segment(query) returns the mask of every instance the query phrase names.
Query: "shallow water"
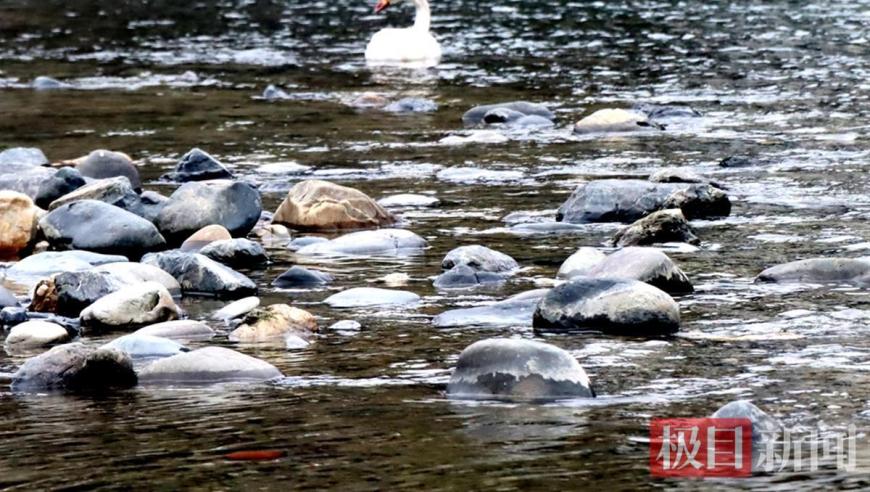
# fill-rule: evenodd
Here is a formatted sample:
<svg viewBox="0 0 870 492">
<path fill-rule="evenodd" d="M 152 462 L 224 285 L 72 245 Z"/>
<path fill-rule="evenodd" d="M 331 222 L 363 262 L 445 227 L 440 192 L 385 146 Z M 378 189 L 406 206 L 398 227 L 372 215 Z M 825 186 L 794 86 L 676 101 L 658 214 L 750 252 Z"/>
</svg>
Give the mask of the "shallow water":
<svg viewBox="0 0 870 492">
<path fill-rule="evenodd" d="M 768 266 L 805 257 L 866 255 L 870 235 L 868 185 L 870 99 L 870 2 L 699 2 L 437 1 L 433 29 L 446 51 L 440 67 L 424 70 L 368 70 L 361 59 L 366 41 L 377 28 L 411 21 L 409 9 L 394 7 L 384 19 L 363 2 L 206 2 L 0 1 L 0 146 L 37 146 L 53 160 L 73 158 L 100 147 L 128 152 L 138 163 L 147 188 L 169 194 L 173 187 L 154 182 L 194 145 L 204 148 L 263 191 L 265 208 L 272 211 L 299 178 L 318 177 L 357 187 L 375 198 L 397 193 L 432 193 L 442 201 L 437 208 L 398 210 L 403 225 L 430 240 L 426 254 L 404 259 L 312 261 L 338 278 L 327 291 L 293 292 L 272 289 L 269 282 L 298 259 L 281 245 L 270 246 L 274 264 L 253 272 L 265 302 L 290 302 L 318 315 L 323 328 L 338 319 L 357 319 L 364 327 L 359 333 L 325 331 L 309 350 L 239 349 L 277 365 L 288 377 L 277 386 L 162 389 L 143 387 L 101 398 L 0 393 L 0 486 L 24 488 L 92 487 L 303 488 L 496 488 L 635 489 L 649 485 L 647 427 L 650 416 L 705 417 L 730 400 L 747 397 L 791 427 L 836 430 L 870 419 L 868 297 L 862 289 L 756 286 L 751 278 Z M 663 166 L 688 166 L 727 185 L 735 206 L 729 219 L 693 223 L 704 243 L 699 251 L 669 252 L 694 281 L 697 293 L 680 297 L 684 328 L 678 337 L 651 341 L 590 335 L 548 336 L 544 339 L 571 351 L 590 374 L 600 399 L 539 405 L 447 401 L 443 388 L 461 349 L 491 335 L 533 337 L 530 327 L 437 329 L 429 321 L 449 308 L 477 305 L 534 288 L 536 279 L 552 279 L 560 263 L 579 246 L 602 246 L 617 226 L 593 225 L 562 234 L 541 234 L 504 216 L 521 211 L 519 223 L 549 220 L 578 182 L 604 177 L 645 177 Z M 446 135 L 468 135 L 458 117 L 472 105 L 518 99 L 547 103 L 557 112 L 557 128 L 528 134 L 509 133 L 505 144 L 439 145 Z M 691 104 L 705 116 L 675 122 L 660 135 L 599 139 L 571 137 L 570 124 L 598 107 L 630 107 L 635 101 Z M 498 290 L 444 294 L 430 285 L 445 253 L 460 244 L 482 243 L 511 255 L 526 269 Z M 332 310 L 320 302 L 334 291 L 361 285 L 392 272 L 406 272 L 423 302 L 409 309 Z M 775 490 L 868 486 L 870 475 L 826 471 L 759 476 L 735 484 Z M 402 115 L 347 105 L 366 91 L 432 99 L 441 106 L 435 113 Z M 287 450 L 287 457 L 268 463 L 230 463 L 220 458 L 229 451 L 262 448 Z M 733 154 L 763 157 L 765 164 L 747 168 L 719 168 L 718 161 Z M 182 305 L 194 318 L 206 318 L 222 302 L 185 299 Z M 29 82 L 44 74 L 70 85 L 61 91 L 34 91 Z M 736 483 L 656 481 L 655 487 L 706 488 Z M 290 98 L 270 102 L 259 97 L 269 83 L 282 88 Z M 24 358 L 0 355 L 0 371 L 13 370 Z"/>
</svg>

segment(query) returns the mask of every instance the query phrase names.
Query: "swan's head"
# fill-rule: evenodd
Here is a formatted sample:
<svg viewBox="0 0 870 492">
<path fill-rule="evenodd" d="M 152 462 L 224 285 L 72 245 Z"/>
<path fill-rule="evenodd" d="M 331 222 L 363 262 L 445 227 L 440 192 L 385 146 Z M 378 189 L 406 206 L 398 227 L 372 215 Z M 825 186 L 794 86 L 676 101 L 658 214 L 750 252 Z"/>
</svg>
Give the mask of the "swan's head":
<svg viewBox="0 0 870 492">
<path fill-rule="evenodd" d="M 379 13 L 383 11 L 388 8 L 391 4 L 391 0 L 378 0 L 378 1 L 375 7 L 375 13 Z M 398 0 L 393 0 L 396 1 Z"/>
</svg>

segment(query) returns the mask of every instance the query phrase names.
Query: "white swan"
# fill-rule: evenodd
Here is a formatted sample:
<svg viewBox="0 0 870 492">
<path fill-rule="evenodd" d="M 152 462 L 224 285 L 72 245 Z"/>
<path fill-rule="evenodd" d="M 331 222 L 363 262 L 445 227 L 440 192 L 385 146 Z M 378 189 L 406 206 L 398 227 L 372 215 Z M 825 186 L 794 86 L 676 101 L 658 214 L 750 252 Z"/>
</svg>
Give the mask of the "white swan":
<svg viewBox="0 0 870 492">
<path fill-rule="evenodd" d="M 429 32 L 431 20 L 429 4 L 427 0 L 412 0 L 416 7 L 416 16 L 414 26 L 407 28 L 386 28 L 381 30 L 374 35 L 366 47 L 365 58 L 369 64 L 381 65 L 388 64 L 432 66 L 439 64 L 441 54 L 441 48 L 439 44 Z M 379 13 L 391 5 L 391 0 L 383 0 L 379 0 L 374 11 Z M 401 0 L 392 0 L 395 3 Z"/>
</svg>

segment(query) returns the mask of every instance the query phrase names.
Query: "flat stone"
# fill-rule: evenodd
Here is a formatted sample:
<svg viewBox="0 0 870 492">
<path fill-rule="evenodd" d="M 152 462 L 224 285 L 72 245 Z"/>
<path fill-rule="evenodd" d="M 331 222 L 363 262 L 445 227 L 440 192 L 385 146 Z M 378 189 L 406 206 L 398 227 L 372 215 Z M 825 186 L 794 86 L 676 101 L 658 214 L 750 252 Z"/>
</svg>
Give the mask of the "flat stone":
<svg viewBox="0 0 870 492">
<path fill-rule="evenodd" d="M 271 284 L 279 288 L 292 289 L 301 289 L 314 288 L 330 284 L 334 280 L 333 276 L 328 273 L 309 269 L 297 265 L 290 268 L 275 279 Z"/>
<path fill-rule="evenodd" d="M 440 203 L 439 199 L 433 196 L 416 194 L 398 194 L 381 198 L 377 203 L 383 207 L 387 208 L 412 207 L 432 207 L 436 206 Z"/>
<path fill-rule="evenodd" d="M 29 256 L 14 264 L 5 271 L 6 278 L 20 284 L 27 285 L 33 285 L 42 278 L 60 272 L 82 271 L 100 265 L 117 262 L 128 262 L 127 257 L 118 255 L 107 255 L 85 251 L 44 252 Z"/>
<path fill-rule="evenodd" d="M 771 267 L 761 272 L 755 279 L 755 283 L 802 283 L 825 284 L 846 284 L 864 287 L 870 286 L 870 258 L 812 258 L 787 263 Z"/>
<path fill-rule="evenodd" d="M 372 231 L 361 231 L 347 234 L 326 242 L 319 242 L 305 246 L 296 251 L 300 255 L 335 256 L 399 256 L 410 256 L 422 252 L 428 245 L 425 239 L 410 231 L 399 229 L 380 229 Z"/>
<path fill-rule="evenodd" d="M 137 330 L 134 334 L 149 336 L 168 338 L 174 340 L 186 341 L 191 340 L 209 339 L 215 336 L 215 331 L 203 322 L 191 320 L 174 320 L 146 326 Z"/>
<path fill-rule="evenodd" d="M 435 327 L 446 328 L 468 326 L 478 326 L 497 327 L 501 326 L 522 327 L 531 327 L 534 313 L 539 302 L 548 291 L 548 289 L 538 289 L 518 294 L 507 299 L 488 305 L 450 310 L 441 313 L 433 318 L 432 322 Z"/>
<path fill-rule="evenodd" d="M 97 349 L 89 348 L 80 343 L 71 343 L 57 346 L 44 353 L 29 359 L 17 370 L 13 377 L 12 387 L 14 391 L 40 391 L 52 389 L 74 391 L 84 391 L 103 390 L 111 388 L 128 388 L 136 385 L 137 379 L 130 359 L 125 353 L 115 350 Z"/>
<path fill-rule="evenodd" d="M 359 287 L 349 289 L 333 295 L 327 298 L 324 303 L 332 307 L 341 308 L 400 305 L 414 304 L 420 301 L 420 297 L 412 292 L 366 287 Z"/>
<path fill-rule="evenodd" d="M 272 365 L 262 360 L 222 347 L 211 346 L 165 358 L 158 360 L 143 368 L 139 375 L 140 381 L 145 384 L 171 384 L 192 385 L 211 384 L 229 382 L 262 382 L 281 377 L 281 372 Z"/>
<path fill-rule="evenodd" d="M 127 354 L 132 358 L 142 358 L 167 357 L 189 351 L 189 349 L 173 340 L 166 338 L 138 333 L 121 336 L 102 346 L 101 349 L 113 349 L 121 351 Z"/>
</svg>

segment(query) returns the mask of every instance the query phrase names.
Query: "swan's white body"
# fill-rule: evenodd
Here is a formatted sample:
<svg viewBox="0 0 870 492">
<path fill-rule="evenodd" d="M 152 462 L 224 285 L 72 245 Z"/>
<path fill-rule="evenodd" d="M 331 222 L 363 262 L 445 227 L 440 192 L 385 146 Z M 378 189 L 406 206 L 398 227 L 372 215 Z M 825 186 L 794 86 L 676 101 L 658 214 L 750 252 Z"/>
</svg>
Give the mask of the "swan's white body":
<svg viewBox="0 0 870 492">
<path fill-rule="evenodd" d="M 374 35 L 368 44 L 365 53 L 366 60 L 371 64 L 421 64 L 425 66 L 437 65 L 441 57 L 441 47 L 429 31 L 431 20 L 430 8 L 427 0 L 412 0 L 416 7 L 416 16 L 414 26 L 407 28 L 386 28 L 381 30 Z"/>
</svg>

